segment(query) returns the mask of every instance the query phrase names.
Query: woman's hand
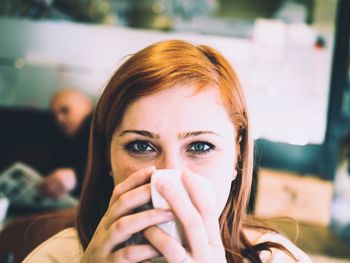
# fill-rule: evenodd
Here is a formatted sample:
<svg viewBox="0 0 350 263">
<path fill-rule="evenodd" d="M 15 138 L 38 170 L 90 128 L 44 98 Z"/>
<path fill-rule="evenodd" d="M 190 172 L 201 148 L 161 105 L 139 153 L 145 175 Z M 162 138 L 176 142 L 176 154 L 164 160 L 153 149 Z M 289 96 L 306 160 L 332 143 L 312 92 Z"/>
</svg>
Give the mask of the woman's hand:
<svg viewBox="0 0 350 263">
<path fill-rule="evenodd" d="M 144 235 L 155 248 L 171 263 L 183 263 L 198 262 L 202 263 L 221 262 L 226 262 L 225 253 L 222 241 L 218 218 L 218 214 L 216 207 L 215 199 L 208 189 L 209 180 L 187 171 L 183 175 L 183 183 L 188 193 L 190 198 L 187 198 L 179 194 L 181 192 L 166 182 L 166 180 L 159 181 L 157 186 L 158 190 L 169 204 L 175 215 L 181 223 L 184 231 L 187 243 L 186 248 L 156 226 L 152 226 L 144 231 Z"/>
<path fill-rule="evenodd" d="M 125 247 L 124 242 L 128 240 L 134 233 L 138 233 L 147 228 L 154 225 L 172 220 L 174 217 L 171 211 L 162 209 L 152 209 L 132 214 L 133 210 L 150 202 L 151 198 L 150 183 L 149 185 L 150 178 L 155 169 L 154 167 L 150 167 L 137 171 L 115 187 L 110 201 L 109 208 L 100 222 L 82 258 L 81 262 L 97 262 L 101 263 L 108 262 L 140 262 L 160 255 L 151 245 L 147 244 L 132 245 Z"/>
</svg>

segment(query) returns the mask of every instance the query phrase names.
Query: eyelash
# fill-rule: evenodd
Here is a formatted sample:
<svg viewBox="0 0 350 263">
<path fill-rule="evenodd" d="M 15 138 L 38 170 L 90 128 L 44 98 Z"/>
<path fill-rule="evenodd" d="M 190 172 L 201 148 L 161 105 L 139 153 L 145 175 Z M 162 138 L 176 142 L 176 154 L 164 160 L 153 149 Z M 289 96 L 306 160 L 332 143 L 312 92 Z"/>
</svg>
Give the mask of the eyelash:
<svg viewBox="0 0 350 263">
<path fill-rule="evenodd" d="M 125 149 L 130 152 L 141 155 L 146 154 L 152 153 L 156 151 L 155 147 L 150 142 L 141 140 L 136 140 L 130 142 L 125 145 Z M 215 149 L 215 145 L 211 143 L 203 141 L 195 141 L 190 144 L 186 149 L 186 151 L 192 154 L 196 154 L 201 155 L 207 154 L 213 150 Z M 201 145 L 205 148 L 203 150 L 195 149 L 195 146 L 199 146 L 197 145 Z M 144 144 L 142 145 L 147 148 L 144 150 L 139 149 L 140 144 Z"/>
<path fill-rule="evenodd" d="M 147 141 L 139 140 L 135 140 L 130 142 L 125 145 L 126 150 L 128 150 L 130 152 L 137 154 L 145 154 L 156 151 L 155 150 L 155 147 L 150 143 Z M 138 145 L 139 145 L 142 144 L 147 147 L 146 150 L 136 149 L 134 148 Z M 147 149 L 150 148 L 151 148 L 151 150 Z"/>
<path fill-rule="evenodd" d="M 203 141 L 195 141 L 197 142 L 192 142 L 188 148 L 187 147 L 187 151 L 194 154 L 198 154 L 203 155 L 208 153 L 215 149 L 215 145 L 214 145 L 211 143 Z M 192 149 L 190 148 L 194 148 L 197 145 L 204 145 L 205 150 L 198 150 Z"/>
</svg>

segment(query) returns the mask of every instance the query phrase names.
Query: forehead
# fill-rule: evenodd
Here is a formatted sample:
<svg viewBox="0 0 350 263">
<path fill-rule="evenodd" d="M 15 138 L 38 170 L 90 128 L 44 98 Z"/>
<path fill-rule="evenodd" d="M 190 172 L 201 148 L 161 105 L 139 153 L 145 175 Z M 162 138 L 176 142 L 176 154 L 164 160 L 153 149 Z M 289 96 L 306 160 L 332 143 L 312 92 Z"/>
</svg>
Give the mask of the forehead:
<svg viewBox="0 0 350 263">
<path fill-rule="evenodd" d="M 199 90 L 195 85 L 187 84 L 181 84 L 141 98 L 137 100 L 128 107 L 124 116 L 121 124 L 118 129 L 149 129 L 151 130 L 166 126 L 181 130 L 199 130 L 232 129 L 232 123 L 228 116 L 227 112 L 221 101 L 219 91 L 215 88 L 210 87 Z"/>
<path fill-rule="evenodd" d="M 64 93 L 57 95 L 52 99 L 50 106 L 53 109 L 58 109 L 62 107 L 67 107 L 67 108 L 71 107 L 74 102 L 72 96 Z"/>
</svg>

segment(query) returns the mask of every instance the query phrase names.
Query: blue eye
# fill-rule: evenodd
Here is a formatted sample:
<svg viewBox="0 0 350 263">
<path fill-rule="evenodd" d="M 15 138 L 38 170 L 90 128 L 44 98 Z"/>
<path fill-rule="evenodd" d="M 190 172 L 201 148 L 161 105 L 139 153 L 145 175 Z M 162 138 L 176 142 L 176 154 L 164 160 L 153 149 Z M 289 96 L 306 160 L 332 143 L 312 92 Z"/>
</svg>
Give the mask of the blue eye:
<svg viewBox="0 0 350 263">
<path fill-rule="evenodd" d="M 135 141 L 128 143 L 126 146 L 127 150 L 128 150 L 135 153 L 143 154 L 155 151 L 153 147 L 149 142 L 145 141 Z"/>
<path fill-rule="evenodd" d="M 204 154 L 209 152 L 214 149 L 215 149 L 215 146 L 213 144 L 206 142 L 193 142 L 188 148 L 188 152 L 190 152 L 196 154 Z"/>
</svg>

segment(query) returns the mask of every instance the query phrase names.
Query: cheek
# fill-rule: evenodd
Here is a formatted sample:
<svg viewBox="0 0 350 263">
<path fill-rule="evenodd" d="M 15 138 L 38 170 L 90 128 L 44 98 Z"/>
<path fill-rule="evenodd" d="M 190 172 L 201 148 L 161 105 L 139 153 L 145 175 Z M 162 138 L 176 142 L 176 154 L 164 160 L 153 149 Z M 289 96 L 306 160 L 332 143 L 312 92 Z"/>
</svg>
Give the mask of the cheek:
<svg viewBox="0 0 350 263">
<path fill-rule="evenodd" d="M 120 167 L 121 166 L 116 166 L 116 168 L 112 169 L 112 173 L 115 186 L 116 185 L 122 182 L 126 179 L 133 173 L 136 171 L 135 168 L 136 167 L 130 166 L 124 163 L 124 165 Z"/>
<path fill-rule="evenodd" d="M 111 154 L 111 158 L 112 174 L 114 182 L 115 185 L 121 183 L 131 175 L 137 171 L 141 169 L 146 167 L 147 165 L 144 164 L 136 161 L 131 158 L 130 158 L 125 154 L 118 152 L 113 153 L 115 154 Z"/>
<path fill-rule="evenodd" d="M 234 160 L 235 160 L 233 155 L 226 155 L 226 157 L 230 156 L 233 159 L 226 158 L 222 159 L 205 172 L 204 175 L 214 186 L 216 191 L 216 199 L 219 215 L 221 213 L 225 206 L 228 199 L 231 187 L 231 182 L 236 178 L 236 172 L 234 168 Z"/>
<path fill-rule="evenodd" d="M 129 162 L 127 158 L 122 154 L 121 153 L 120 149 L 116 149 L 112 144 L 111 149 L 111 157 L 110 155 L 111 161 L 111 174 L 109 174 L 113 176 L 114 183 L 115 185 L 120 183 L 126 179 L 133 171 L 133 167 Z"/>
</svg>

